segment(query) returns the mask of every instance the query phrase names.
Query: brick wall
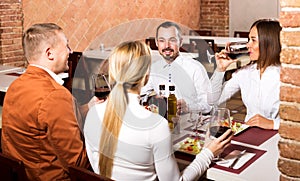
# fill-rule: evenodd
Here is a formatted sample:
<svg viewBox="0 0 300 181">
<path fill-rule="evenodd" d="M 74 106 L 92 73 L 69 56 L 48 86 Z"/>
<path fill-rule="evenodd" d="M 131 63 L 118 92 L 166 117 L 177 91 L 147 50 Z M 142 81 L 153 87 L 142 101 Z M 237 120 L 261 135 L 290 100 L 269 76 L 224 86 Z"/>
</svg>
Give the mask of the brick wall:
<svg viewBox="0 0 300 181">
<path fill-rule="evenodd" d="M 152 35 L 157 22 L 154 19 L 153 24 L 148 21 L 140 21 L 141 19 L 150 20 L 154 18 L 158 18 L 172 20 L 189 27 L 194 28 L 198 26 L 199 22 L 200 0 L 174 0 L 170 1 L 166 0 L 155 1 L 151 0 L 75 0 L 56 0 L 52 1 L 46 0 L 23 0 L 24 22 L 24 28 L 26 29 L 35 22 L 46 22 L 48 21 L 56 23 L 63 28 L 69 40 L 71 48 L 77 51 L 83 51 L 97 38 L 105 33 L 108 35 L 103 39 L 105 45 L 111 42 L 115 42 L 121 39 L 126 40 L 127 38 L 138 39 L 143 36 L 147 36 L 147 32 Z M 128 23 L 129 24 L 126 28 L 120 27 L 117 31 L 115 27 Z M 110 42 L 106 42 L 108 38 Z"/>
<path fill-rule="evenodd" d="M 1 0 L 0 3 L 0 64 L 3 64 L 20 66 L 24 65 L 24 62 L 22 46 L 21 40 L 23 28 L 23 23 L 22 8 L 21 3 L 17 0 Z"/>
<path fill-rule="evenodd" d="M 280 93 L 280 101 L 281 99 L 280 111 L 281 123 L 279 131 L 281 138 L 278 145 L 279 145 L 280 155 L 278 162 L 278 167 L 281 173 L 280 181 L 289 181 L 300 180 L 300 29 L 300 0 L 281 0 L 280 3 L 281 6 L 280 21 L 283 27 L 283 30 L 281 34 L 282 49 L 281 58 L 282 65 L 281 76 L 281 81 L 282 83 Z"/>
<path fill-rule="evenodd" d="M 145 0 L 128 0 L 124 1 L 116 0 L 55 0 L 51 1 L 47 0 L 1 0 L 0 4 L 1 8 L 0 10 L 1 24 L 0 26 L 1 44 L 8 43 L 12 46 L 7 48 L 7 45 L 1 45 L 0 64 L 17 64 L 23 62 L 21 44 L 21 32 L 33 24 L 43 22 L 52 22 L 57 24 L 63 28 L 66 34 L 69 39 L 69 43 L 72 49 L 76 51 L 83 51 L 93 43 L 96 39 L 104 33 L 110 31 L 105 38 L 111 42 L 115 42 L 121 38 L 128 40 L 125 38 L 139 39 L 149 35 L 153 35 L 155 26 L 160 22 L 155 19 L 171 20 L 188 27 L 194 29 L 198 28 L 199 23 L 200 5 L 200 0 L 175 0 L 169 1 L 165 0 L 161 1 Z M 127 31 L 116 31 L 114 28 L 125 23 L 129 23 L 126 27 Z M 139 21 L 142 19 L 148 19 L 152 23 L 146 22 Z M 4 20 L 10 22 L 4 24 Z M 22 18 L 24 19 L 22 29 Z M 23 12 L 24 18 L 22 16 L 21 9 Z M 4 40 L 3 37 L 9 37 Z M 110 42 L 103 42 L 107 44 Z"/>
<path fill-rule="evenodd" d="M 229 34 L 229 0 L 200 0 L 200 29 L 207 30 L 211 30 L 213 35 L 218 36 L 228 36 Z"/>
</svg>

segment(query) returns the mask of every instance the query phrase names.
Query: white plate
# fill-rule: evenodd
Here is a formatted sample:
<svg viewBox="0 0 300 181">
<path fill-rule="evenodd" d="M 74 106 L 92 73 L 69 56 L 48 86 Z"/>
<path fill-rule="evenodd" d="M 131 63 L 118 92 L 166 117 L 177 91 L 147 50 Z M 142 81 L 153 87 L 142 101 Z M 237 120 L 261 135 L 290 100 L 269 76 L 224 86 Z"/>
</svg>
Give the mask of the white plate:
<svg viewBox="0 0 300 181">
<path fill-rule="evenodd" d="M 181 152 L 188 153 L 188 154 L 197 155 L 201 150 L 204 144 L 204 142 L 203 140 L 199 140 L 195 142 L 194 143 L 195 138 L 189 137 L 186 138 L 181 141 L 177 143 L 173 146 L 174 150 Z M 188 147 L 191 148 L 189 151 Z"/>
<path fill-rule="evenodd" d="M 238 123 L 241 124 L 237 126 L 235 125 L 239 122 L 235 122 L 234 121 L 233 126 L 232 128 L 235 133 L 234 135 L 236 135 L 242 132 L 248 128 L 249 128 L 249 125 L 244 124 L 242 123 Z"/>
</svg>

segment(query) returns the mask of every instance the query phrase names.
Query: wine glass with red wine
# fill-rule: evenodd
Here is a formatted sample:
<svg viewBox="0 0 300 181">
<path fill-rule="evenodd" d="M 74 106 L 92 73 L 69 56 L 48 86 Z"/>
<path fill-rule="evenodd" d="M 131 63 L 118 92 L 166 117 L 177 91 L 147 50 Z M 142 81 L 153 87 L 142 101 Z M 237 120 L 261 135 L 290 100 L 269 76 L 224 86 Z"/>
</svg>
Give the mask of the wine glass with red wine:
<svg viewBox="0 0 300 181">
<path fill-rule="evenodd" d="M 228 129 L 231 129 L 231 123 L 230 114 L 230 110 L 226 108 L 215 108 L 213 112 L 209 123 L 208 132 L 209 139 L 211 139 L 212 140 L 217 138 L 224 134 Z M 222 160 L 218 155 L 215 159 L 214 157 L 214 161 L 217 161 Z"/>
<path fill-rule="evenodd" d="M 209 135 L 211 139 L 214 139 L 219 137 L 229 129 L 232 129 L 230 128 L 231 124 L 230 115 L 230 110 L 226 108 L 216 108 L 214 111 L 210 120 L 209 129 Z"/>
<path fill-rule="evenodd" d="M 93 78 L 94 88 L 94 90 L 95 96 L 99 98 L 99 99 L 103 99 L 105 100 L 108 96 L 111 90 L 110 85 L 108 81 L 108 75 L 100 74 L 94 74 L 92 78 Z"/>
<path fill-rule="evenodd" d="M 239 42 L 231 42 L 227 44 L 226 49 L 226 53 L 231 59 L 235 59 L 239 58 L 239 57 L 244 55 L 248 55 L 247 41 L 246 43 L 246 41 L 243 41 Z"/>
</svg>

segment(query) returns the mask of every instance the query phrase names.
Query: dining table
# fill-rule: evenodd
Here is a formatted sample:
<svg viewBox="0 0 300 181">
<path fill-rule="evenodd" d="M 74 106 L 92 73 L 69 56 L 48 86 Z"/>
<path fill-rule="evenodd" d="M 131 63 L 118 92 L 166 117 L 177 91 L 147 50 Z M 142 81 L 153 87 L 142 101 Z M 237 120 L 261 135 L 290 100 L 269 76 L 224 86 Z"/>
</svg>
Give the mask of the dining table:
<svg viewBox="0 0 300 181">
<path fill-rule="evenodd" d="M 21 73 L 25 70 L 23 69 L 25 68 L 12 66 L 6 65 L 0 65 L 0 92 L 6 92 L 9 86 L 18 76 L 14 76 L 17 75 L 21 75 L 18 73 Z"/>
<path fill-rule="evenodd" d="M 212 162 L 209 168 L 203 176 L 210 180 L 231 181 L 273 180 L 279 180 L 280 174 L 279 170 L 277 167 L 277 163 L 279 156 L 278 142 L 280 138 L 279 134 L 277 130 L 266 130 L 256 127 L 247 127 L 232 138 L 230 146 L 226 148 L 220 156 L 221 158 L 225 158 L 225 162 Z M 201 127 L 201 133 L 196 133 L 193 131 L 194 126 L 189 121 L 189 114 L 180 115 L 180 132 L 172 133 L 173 147 L 176 159 L 180 168 L 184 169 L 195 157 L 196 155 L 180 150 L 181 145 L 183 144 L 188 137 L 192 138 L 196 135 L 205 142 L 207 137 L 206 133 L 208 122 Z M 236 167 L 229 168 L 231 161 L 237 156 L 232 153 L 244 151 L 245 149 L 247 154 L 242 156 L 237 162 Z M 241 120 L 233 120 L 237 122 Z M 226 159 L 228 159 L 228 163 L 226 163 Z"/>
<path fill-rule="evenodd" d="M 5 75 L 13 72 L 17 72 L 22 70 L 22 68 L 21 67 L 17 67 L 8 65 L 0 65 L 0 100 L 0 130 L 2 127 L 2 106 L 5 93 L 7 90 L 9 86 L 16 78 L 17 77 L 13 76 Z"/>
</svg>

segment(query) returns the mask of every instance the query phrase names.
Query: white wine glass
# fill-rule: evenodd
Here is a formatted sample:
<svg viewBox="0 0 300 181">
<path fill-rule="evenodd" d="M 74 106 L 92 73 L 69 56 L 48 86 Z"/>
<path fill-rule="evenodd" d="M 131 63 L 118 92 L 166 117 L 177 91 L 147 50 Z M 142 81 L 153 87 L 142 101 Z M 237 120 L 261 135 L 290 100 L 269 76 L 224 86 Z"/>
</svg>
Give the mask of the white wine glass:
<svg viewBox="0 0 300 181">
<path fill-rule="evenodd" d="M 202 109 L 198 107 L 193 107 L 189 108 L 189 122 L 192 123 L 192 131 L 194 132 L 194 136 L 199 136 L 199 133 L 198 126 L 201 126 L 202 124 Z"/>
<path fill-rule="evenodd" d="M 206 50 L 207 57 L 208 59 L 208 61 L 211 65 L 212 61 L 212 59 L 216 56 L 214 54 L 210 54 L 209 50 Z"/>
</svg>

